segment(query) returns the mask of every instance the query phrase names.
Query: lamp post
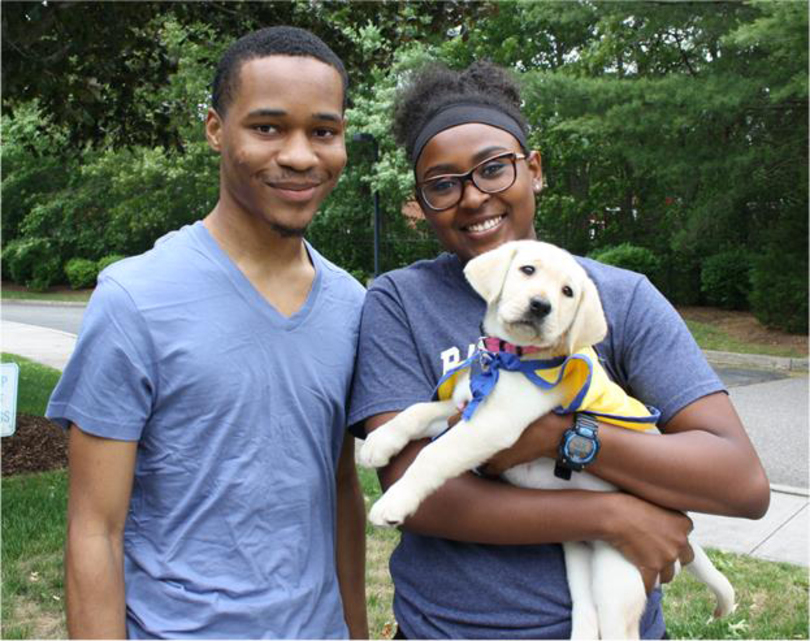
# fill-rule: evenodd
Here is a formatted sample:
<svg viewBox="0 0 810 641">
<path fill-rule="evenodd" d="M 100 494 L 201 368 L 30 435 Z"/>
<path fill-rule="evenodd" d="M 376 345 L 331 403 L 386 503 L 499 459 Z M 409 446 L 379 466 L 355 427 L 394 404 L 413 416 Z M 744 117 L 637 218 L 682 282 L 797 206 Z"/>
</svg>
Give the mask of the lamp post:
<svg viewBox="0 0 810 641">
<path fill-rule="evenodd" d="M 380 273 L 379 256 L 381 221 L 379 202 L 379 194 L 377 189 L 373 190 L 373 205 L 374 209 L 373 220 L 373 253 L 374 271 L 373 276 L 376 278 Z M 372 155 L 373 163 L 378 162 L 378 144 L 374 135 L 370 133 L 355 133 L 352 138 L 353 141 L 362 142 L 370 142 L 372 145 L 373 157 Z"/>
</svg>

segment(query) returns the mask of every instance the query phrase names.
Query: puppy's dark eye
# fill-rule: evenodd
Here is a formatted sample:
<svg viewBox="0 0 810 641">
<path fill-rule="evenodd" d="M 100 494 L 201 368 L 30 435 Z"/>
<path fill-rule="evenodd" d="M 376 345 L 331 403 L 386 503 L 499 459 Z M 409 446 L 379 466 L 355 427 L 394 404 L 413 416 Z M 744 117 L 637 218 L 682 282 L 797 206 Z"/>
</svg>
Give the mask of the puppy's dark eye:
<svg viewBox="0 0 810 641">
<path fill-rule="evenodd" d="M 535 266 L 529 265 L 524 265 L 519 268 L 522 273 L 529 276 L 534 274 L 536 270 Z"/>
<path fill-rule="evenodd" d="M 574 293 L 571 287 L 566 285 L 567 286 L 563 286 L 562 291 L 563 294 L 567 297 L 573 297 Z"/>
</svg>

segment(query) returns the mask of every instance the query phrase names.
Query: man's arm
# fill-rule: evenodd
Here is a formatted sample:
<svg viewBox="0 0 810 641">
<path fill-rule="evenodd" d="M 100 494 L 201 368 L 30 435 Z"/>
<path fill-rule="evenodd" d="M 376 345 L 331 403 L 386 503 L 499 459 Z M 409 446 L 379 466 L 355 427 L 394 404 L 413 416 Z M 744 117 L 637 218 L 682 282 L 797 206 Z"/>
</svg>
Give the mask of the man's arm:
<svg viewBox="0 0 810 641">
<path fill-rule="evenodd" d="M 123 555 L 123 531 L 129 506 L 138 442 L 110 440 L 89 435 L 74 424 L 69 431 L 69 489 L 67 539 L 65 553 L 66 595 L 68 635 L 72 638 L 126 638 Z"/>
<path fill-rule="evenodd" d="M 365 516 L 364 501 L 356 470 L 354 458 L 354 437 L 347 432 L 344 440 L 338 465 L 337 478 L 337 571 L 346 622 L 352 639 L 368 639 L 368 627 L 365 594 Z"/>
</svg>

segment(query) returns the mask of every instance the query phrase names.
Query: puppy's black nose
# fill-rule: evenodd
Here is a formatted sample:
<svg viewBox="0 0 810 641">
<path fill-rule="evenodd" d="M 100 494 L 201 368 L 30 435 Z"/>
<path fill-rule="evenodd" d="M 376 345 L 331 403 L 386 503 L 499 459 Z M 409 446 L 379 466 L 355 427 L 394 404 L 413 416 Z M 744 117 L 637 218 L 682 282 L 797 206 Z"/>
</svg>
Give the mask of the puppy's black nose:
<svg viewBox="0 0 810 641">
<path fill-rule="evenodd" d="M 532 316 L 538 319 L 543 319 L 549 314 L 552 308 L 551 304 L 541 298 L 535 297 L 530 300 L 529 307 L 529 311 Z"/>
</svg>

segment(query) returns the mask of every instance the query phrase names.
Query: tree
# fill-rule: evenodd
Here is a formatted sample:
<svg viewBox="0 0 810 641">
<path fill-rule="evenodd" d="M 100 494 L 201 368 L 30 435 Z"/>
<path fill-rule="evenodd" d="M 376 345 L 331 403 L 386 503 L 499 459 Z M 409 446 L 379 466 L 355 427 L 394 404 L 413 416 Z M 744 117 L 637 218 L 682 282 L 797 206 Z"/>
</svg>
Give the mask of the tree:
<svg viewBox="0 0 810 641">
<path fill-rule="evenodd" d="M 182 148 L 184 138 L 180 127 L 186 114 L 184 104 L 165 99 L 164 90 L 178 69 L 181 57 L 161 33 L 168 20 L 185 29 L 185 40 L 174 44 L 200 47 L 207 59 L 208 80 L 223 48 L 248 31 L 275 24 L 289 24 L 307 28 L 324 39 L 342 57 L 351 77 L 360 80 L 369 65 L 383 67 L 391 61 L 397 46 L 414 40 L 444 39 L 446 31 L 457 24 L 471 22 L 478 13 L 487 11 L 487 5 L 469 7 L 465 2 L 423 2 L 416 6 L 406 2 L 345 3 L 299 0 L 263 2 L 4 2 L 2 16 L 2 77 L 4 110 L 13 111 L 19 104 L 37 98 L 44 113 L 67 126 L 73 147 L 87 143 L 120 146 L 144 145 Z M 370 24 L 377 25 L 380 43 L 372 57 L 355 47 L 349 34 Z"/>
<path fill-rule="evenodd" d="M 27 252 L 58 251 L 62 261 L 75 252 L 140 251 L 171 227 L 204 215 L 216 193 L 216 163 L 202 137 L 213 66 L 224 48 L 244 32 L 270 24 L 295 24 L 319 34 L 345 61 L 351 80 L 348 134 L 373 133 L 381 156 L 372 166 L 369 146 L 350 142 L 349 167 L 312 226 L 311 237 L 328 257 L 357 272 L 371 272 L 372 192 L 379 192 L 385 223 L 383 269 L 390 269 L 438 251 L 434 242 L 400 212 L 412 195 L 412 171 L 389 135 L 389 114 L 394 91 L 410 68 L 431 57 L 461 68 L 476 58 L 490 58 L 513 69 L 524 83 L 524 109 L 531 124 L 530 145 L 541 150 L 547 181 L 536 222 L 541 236 L 581 254 L 629 243 L 651 251 L 661 260 L 660 286 L 675 303 L 701 303 L 701 271 L 735 248 L 748 248 L 752 256 L 750 303 L 764 321 L 800 329 L 807 321 L 807 43 L 808 7 L 801 2 L 606 2 L 595 0 L 480 3 L 454 2 L 400 2 L 356 3 L 297 0 L 293 2 L 99 3 L 3 3 L 3 155 L 4 245 L 18 237 Z"/>
</svg>

